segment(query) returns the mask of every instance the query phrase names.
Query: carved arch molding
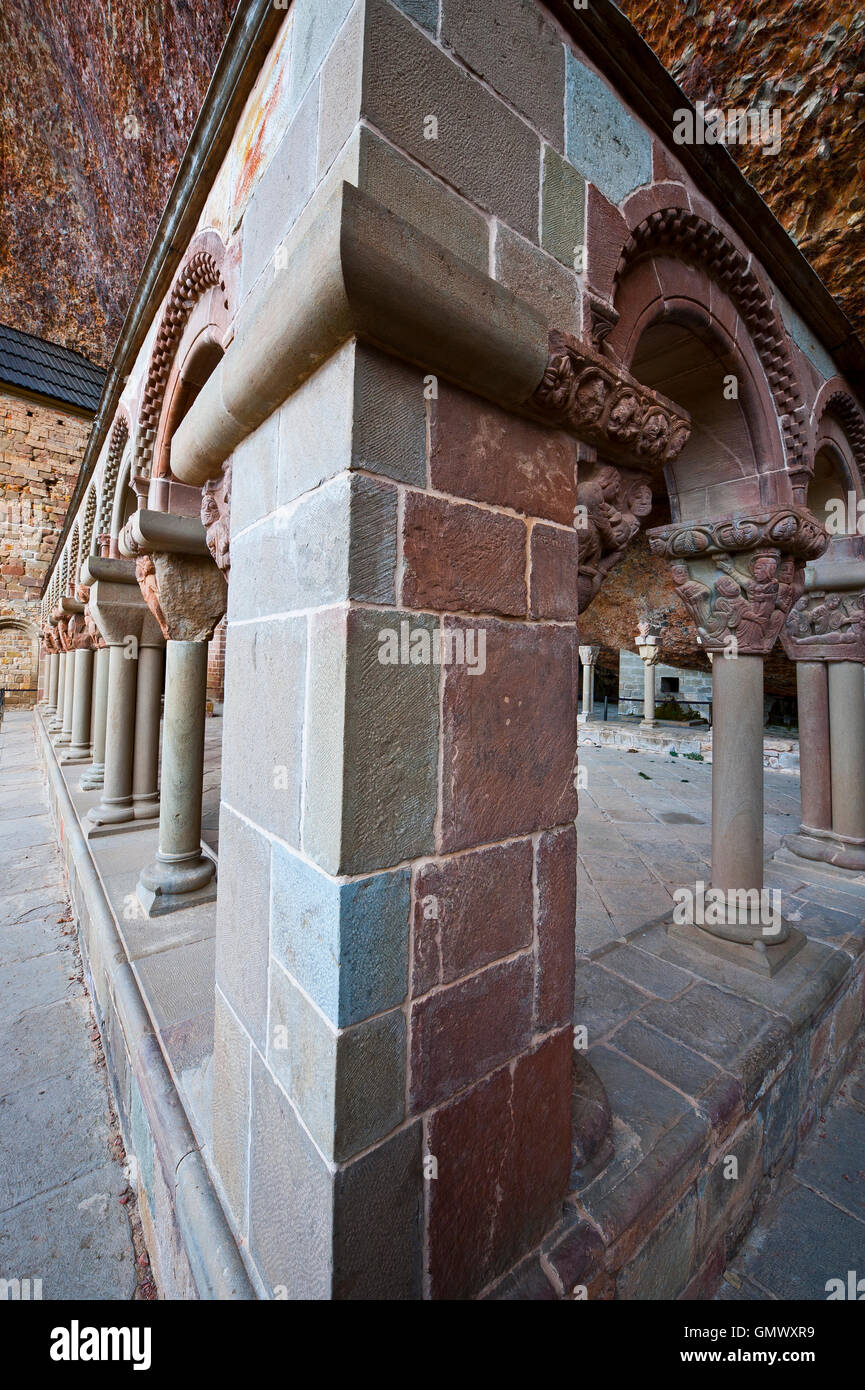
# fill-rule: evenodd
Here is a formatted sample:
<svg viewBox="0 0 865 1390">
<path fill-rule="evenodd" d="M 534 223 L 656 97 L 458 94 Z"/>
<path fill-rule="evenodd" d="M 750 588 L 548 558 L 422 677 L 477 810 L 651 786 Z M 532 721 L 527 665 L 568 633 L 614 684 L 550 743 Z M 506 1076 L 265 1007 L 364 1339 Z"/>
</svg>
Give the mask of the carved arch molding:
<svg viewBox="0 0 865 1390">
<path fill-rule="evenodd" d="M 687 209 L 671 207 L 650 214 L 633 229 L 622 250 L 615 274 L 612 298 L 614 303 L 618 286 L 632 268 L 642 259 L 666 252 L 704 271 L 729 297 L 744 321 L 766 375 L 779 419 L 789 468 L 807 466 L 808 436 L 803 397 L 784 329 L 747 257 L 736 248 L 719 228 Z"/>
<path fill-rule="evenodd" d="M 98 535 L 108 534 L 110 528 L 116 487 L 121 461 L 129 436 L 129 422 L 122 413 L 115 419 L 110 436 L 103 479 L 98 524 Z"/>
<path fill-rule="evenodd" d="M 827 415 L 834 417 L 840 424 L 849 442 L 855 463 L 861 477 L 865 483 L 865 419 L 851 396 L 843 391 L 835 391 L 827 398 L 821 412 L 820 419 Z"/>
</svg>

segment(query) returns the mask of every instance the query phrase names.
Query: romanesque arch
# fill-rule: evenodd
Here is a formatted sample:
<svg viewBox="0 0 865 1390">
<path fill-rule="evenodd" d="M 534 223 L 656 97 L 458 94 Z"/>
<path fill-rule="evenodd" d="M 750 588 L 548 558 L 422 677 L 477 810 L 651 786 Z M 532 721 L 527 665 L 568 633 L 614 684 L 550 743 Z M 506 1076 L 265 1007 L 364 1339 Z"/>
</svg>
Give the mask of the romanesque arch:
<svg viewBox="0 0 865 1390">
<path fill-rule="evenodd" d="M 196 307 L 210 294 L 211 300 L 204 316 L 216 322 L 223 318 L 228 308 L 224 270 L 225 247 L 218 233 L 209 230 L 202 233 L 191 242 L 189 253 L 175 280 L 163 312 L 152 350 L 142 393 L 135 438 L 135 449 L 132 467 L 134 475 L 150 476 L 169 383 L 182 339 Z"/>
</svg>

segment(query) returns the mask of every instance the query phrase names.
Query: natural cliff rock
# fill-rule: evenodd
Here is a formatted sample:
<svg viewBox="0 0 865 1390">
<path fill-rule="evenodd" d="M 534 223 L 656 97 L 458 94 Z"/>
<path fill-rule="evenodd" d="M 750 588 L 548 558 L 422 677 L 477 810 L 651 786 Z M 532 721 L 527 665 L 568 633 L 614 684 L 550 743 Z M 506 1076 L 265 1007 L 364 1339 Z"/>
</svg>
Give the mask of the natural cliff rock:
<svg viewBox="0 0 865 1390">
<path fill-rule="evenodd" d="M 77 349 L 96 362 L 108 361 L 238 0 L 210 0 L 204 5 L 182 0 L 113 0 L 109 3 L 41 4 L 34 0 L 5 0 L 0 10 L 0 143 L 4 233 L 0 240 L 0 321 Z"/>
</svg>

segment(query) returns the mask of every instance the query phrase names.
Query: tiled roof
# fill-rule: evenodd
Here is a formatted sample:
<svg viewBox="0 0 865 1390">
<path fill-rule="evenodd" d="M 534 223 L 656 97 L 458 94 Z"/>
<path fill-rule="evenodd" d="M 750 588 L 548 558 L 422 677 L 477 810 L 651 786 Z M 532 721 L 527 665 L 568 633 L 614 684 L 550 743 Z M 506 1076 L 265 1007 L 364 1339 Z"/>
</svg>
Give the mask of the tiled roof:
<svg viewBox="0 0 865 1390">
<path fill-rule="evenodd" d="M 77 352 L 22 332 L 7 325 L 0 324 L 0 381 L 95 412 L 98 406 L 106 372 Z"/>
</svg>

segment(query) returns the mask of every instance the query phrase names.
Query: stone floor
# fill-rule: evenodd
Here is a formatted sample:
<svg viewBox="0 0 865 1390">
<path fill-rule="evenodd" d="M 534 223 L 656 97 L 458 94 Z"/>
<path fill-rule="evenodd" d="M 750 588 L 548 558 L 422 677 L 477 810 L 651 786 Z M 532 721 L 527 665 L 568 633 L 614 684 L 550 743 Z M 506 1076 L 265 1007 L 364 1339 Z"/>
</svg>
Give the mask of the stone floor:
<svg viewBox="0 0 865 1390">
<path fill-rule="evenodd" d="M 110 1119 L 111 1103 L 65 894 L 61 865 L 36 752 L 31 713 L 8 709 L 0 727 L 0 1030 L 4 1039 L 0 1055 L 0 1279 L 40 1280 L 43 1299 L 132 1299 L 141 1289 L 144 1275 L 136 1257 L 127 1193 L 127 1176 Z"/>
<path fill-rule="evenodd" d="M 855 1271 L 858 1298 L 865 1296 L 865 1053 L 854 1068 L 802 1147 L 790 1172 L 782 1181 L 780 1189 L 755 1223 L 738 1255 L 725 1274 L 718 1300 L 826 1300 L 829 1280 L 840 1279 L 849 1298 L 849 1271 Z"/>
</svg>

